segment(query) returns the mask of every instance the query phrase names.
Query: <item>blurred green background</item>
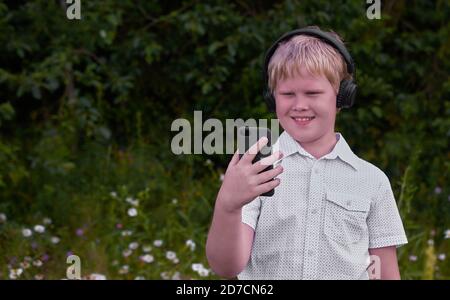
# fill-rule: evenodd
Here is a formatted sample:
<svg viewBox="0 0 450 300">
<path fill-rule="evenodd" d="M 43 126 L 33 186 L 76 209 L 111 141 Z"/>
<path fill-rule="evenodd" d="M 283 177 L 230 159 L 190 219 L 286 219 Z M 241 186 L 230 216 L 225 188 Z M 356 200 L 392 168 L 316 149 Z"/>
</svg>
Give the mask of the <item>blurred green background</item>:
<svg viewBox="0 0 450 300">
<path fill-rule="evenodd" d="M 402 278 L 410 279 L 449 279 L 450 195 L 449 185 L 450 87 L 450 1 L 383 1 L 381 19 L 368 20 L 366 0 L 340 1 L 305 0 L 301 1 L 138 1 L 129 0 L 81 1 L 81 20 L 67 20 L 65 1 L 34 0 L 0 1 L 0 279 L 60 279 L 66 277 L 66 257 L 73 253 L 80 257 L 82 278 L 135 279 L 217 278 L 208 267 L 204 247 L 217 192 L 230 155 L 174 155 L 170 149 L 172 121 L 177 118 L 193 119 L 193 110 L 202 110 L 204 119 L 271 118 L 262 100 L 261 67 L 264 52 L 278 36 L 287 31 L 308 25 L 317 25 L 326 30 L 334 30 L 343 37 L 357 64 L 359 92 L 355 107 L 338 114 L 336 131 L 342 132 L 356 154 L 381 168 L 390 178 L 410 243 L 398 250 Z"/>
</svg>

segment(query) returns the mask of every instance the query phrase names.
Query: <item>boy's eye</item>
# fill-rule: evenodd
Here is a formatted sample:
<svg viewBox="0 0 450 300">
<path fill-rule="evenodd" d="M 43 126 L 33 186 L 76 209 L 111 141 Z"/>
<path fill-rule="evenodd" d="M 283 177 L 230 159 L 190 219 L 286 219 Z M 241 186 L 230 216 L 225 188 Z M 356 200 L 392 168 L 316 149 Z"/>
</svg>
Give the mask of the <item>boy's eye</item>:
<svg viewBox="0 0 450 300">
<path fill-rule="evenodd" d="M 308 91 L 307 90 L 306 95 L 312 96 L 316 96 L 322 94 L 322 92 L 320 91 Z"/>
<path fill-rule="evenodd" d="M 295 94 L 292 92 L 282 92 L 281 95 L 288 96 L 292 96 Z"/>
</svg>

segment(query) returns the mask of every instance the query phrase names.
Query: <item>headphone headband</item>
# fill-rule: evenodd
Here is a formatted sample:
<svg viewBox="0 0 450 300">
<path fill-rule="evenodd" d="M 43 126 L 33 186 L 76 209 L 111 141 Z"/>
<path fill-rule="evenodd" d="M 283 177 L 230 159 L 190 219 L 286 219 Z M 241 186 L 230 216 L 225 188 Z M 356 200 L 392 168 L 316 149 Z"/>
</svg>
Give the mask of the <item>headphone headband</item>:
<svg viewBox="0 0 450 300">
<path fill-rule="evenodd" d="M 346 63 L 348 73 L 354 76 L 350 83 L 346 83 L 347 94 L 343 91 L 339 93 L 338 92 L 337 103 L 339 107 L 351 107 L 353 104 L 356 92 L 356 68 L 353 59 L 343 43 L 334 38 L 333 36 L 319 29 L 309 28 L 305 28 L 301 29 L 297 29 L 286 33 L 277 40 L 268 50 L 265 55 L 263 74 L 265 88 L 264 95 L 271 111 L 275 106 L 275 102 L 268 85 L 269 80 L 268 75 L 268 68 L 270 60 L 278 47 L 280 43 L 288 40 L 297 35 L 303 35 L 312 36 L 317 38 L 336 49 L 344 59 Z"/>
<path fill-rule="evenodd" d="M 264 71 L 266 74 L 266 80 L 268 75 L 268 67 L 271 58 L 275 52 L 281 42 L 286 41 L 295 36 L 300 35 L 306 35 L 315 37 L 326 43 L 334 48 L 341 54 L 345 61 L 347 65 L 347 69 L 348 73 L 353 75 L 356 79 L 355 69 L 355 65 L 353 60 L 350 54 L 343 44 L 330 35 L 320 30 L 311 28 L 306 28 L 302 29 L 299 29 L 288 32 L 282 36 L 270 47 L 265 56 Z M 268 82 L 268 80 L 265 81 Z"/>
</svg>

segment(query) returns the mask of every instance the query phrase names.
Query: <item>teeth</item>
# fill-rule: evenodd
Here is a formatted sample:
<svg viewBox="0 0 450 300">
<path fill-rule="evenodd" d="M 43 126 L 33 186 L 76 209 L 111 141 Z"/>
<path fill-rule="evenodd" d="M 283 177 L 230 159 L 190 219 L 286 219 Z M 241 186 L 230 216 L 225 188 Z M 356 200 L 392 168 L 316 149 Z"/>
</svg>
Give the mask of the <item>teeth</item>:
<svg viewBox="0 0 450 300">
<path fill-rule="evenodd" d="M 297 120 L 304 121 L 308 121 L 313 119 L 313 117 L 306 117 L 304 118 L 294 118 Z"/>
</svg>

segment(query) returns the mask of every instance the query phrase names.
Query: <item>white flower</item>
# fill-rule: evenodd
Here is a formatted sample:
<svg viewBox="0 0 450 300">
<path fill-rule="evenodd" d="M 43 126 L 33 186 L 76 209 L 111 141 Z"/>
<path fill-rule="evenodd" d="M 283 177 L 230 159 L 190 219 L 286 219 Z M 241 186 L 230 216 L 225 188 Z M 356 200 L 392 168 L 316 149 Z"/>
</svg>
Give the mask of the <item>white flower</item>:
<svg viewBox="0 0 450 300">
<path fill-rule="evenodd" d="M 172 251 L 167 251 L 166 253 L 166 257 L 167 259 L 172 260 L 176 258 L 176 253 Z"/>
<path fill-rule="evenodd" d="M 139 205 L 139 201 L 138 199 L 134 199 L 130 197 L 127 197 L 126 200 L 126 202 L 132 205 L 133 206 L 137 207 Z"/>
<path fill-rule="evenodd" d="M 6 214 L 2 213 L 0 213 L 0 223 L 5 223 L 7 221 L 7 217 Z"/>
<path fill-rule="evenodd" d="M 122 254 L 124 257 L 127 257 L 131 255 L 132 254 L 132 250 L 128 249 L 127 249 L 123 251 Z"/>
<path fill-rule="evenodd" d="M 23 273 L 23 269 L 19 268 L 17 269 L 11 269 L 9 274 L 9 278 L 12 279 L 16 279 Z"/>
<path fill-rule="evenodd" d="M 175 257 L 172 261 L 174 264 L 178 264 L 179 263 L 179 259 Z"/>
<path fill-rule="evenodd" d="M 170 278 L 168 272 L 163 272 L 160 274 L 162 279 L 168 280 Z"/>
<path fill-rule="evenodd" d="M 434 244 L 434 240 L 433 239 L 429 239 L 427 242 L 427 243 L 429 246 L 433 246 Z"/>
<path fill-rule="evenodd" d="M 117 197 L 117 193 L 114 191 L 113 190 L 110 194 L 110 196 L 116 198 Z"/>
<path fill-rule="evenodd" d="M 132 231 L 130 230 L 123 230 L 122 232 L 122 236 L 128 236 L 132 235 Z"/>
<path fill-rule="evenodd" d="M 37 267 L 41 267 L 43 265 L 42 261 L 38 259 L 37 261 L 36 259 L 33 263 L 33 265 Z"/>
<path fill-rule="evenodd" d="M 163 243 L 163 241 L 161 240 L 155 240 L 153 243 L 154 246 L 157 247 L 161 247 Z"/>
<path fill-rule="evenodd" d="M 212 163 L 213 162 L 209 159 L 208 158 L 205 162 L 205 165 L 211 165 Z"/>
<path fill-rule="evenodd" d="M 128 214 L 130 217 L 134 217 L 137 216 L 138 213 L 136 209 L 135 208 L 131 208 L 129 209 L 128 210 Z"/>
<path fill-rule="evenodd" d="M 201 263 L 196 263 L 192 264 L 192 269 L 198 273 L 201 277 L 205 277 L 209 275 L 211 271 L 211 270 L 204 268 L 204 267 Z"/>
<path fill-rule="evenodd" d="M 29 262 L 25 261 L 20 263 L 20 267 L 24 269 L 28 269 L 30 266 Z"/>
<path fill-rule="evenodd" d="M 89 275 L 88 278 L 90 280 L 106 280 L 106 276 L 102 274 L 93 273 Z"/>
<path fill-rule="evenodd" d="M 113 266 L 117 266 L 119 263 L 119 261 L 117 260 L 113 260 L 115 261 L 112 261 L 111 265 Z"/>
<path fill-rule="evenodd" d="M 129 244 L 129 249 L 134 250 L 138 248 L 139 246 L 139 244 L 137 242 L 133 242 Z"/>
<path fill-rule="evenodd" d="M 37 224 L 39 225 L 35 225 L 34 227 L 34 231 L 40 233 L 44 233 L 45 231 L 45 227 L 41 225 Z"/>
<path fill-rule="evenodd" d="M 186 241 L 186 246 L 188 246 L 192 252 L 193 250 L 194 252 L 196 245 L 194 241 L 193 243 L 193 241 L 189 239 L 189 240 Z"/>
<path fill-rule="evenodd" d="M 435 194 L 440 194 L 442 192 L 442 188 L 438 186 L 434 188 L 436 189 L 434 190 Z"/>
<path fill-rule="evenodd" d="M 193 263 L 192 266 L 192 270 L 198 272 L 199 270 L 204 268 L 202 264 L 200 263 Z"/>
<path fill-rule="evenodd" d="M 60 238 L 58 237 L 55 236 L 51 237 L 51 242 L 54 244 L 58 244 L 60 242 Z"/>
<path fill-rule="evenodd" d="M 36 274 L 34 277 L 35 280 L 43 280 L 44 279 L 44 275 L 42 274 Z"/>
<path fill-rule="evenodd" d="M 154 261 L 154 257 L 151 255 L 149 254 L 145 254 L 147 255 L 140 256 L 140 258 L 143 262 L 147 263 L 150 263 Z"/>
<path fill-rule="evenodd" d="M 177 204 L 178 200 L 175 198 L 172 199 L 172 204 L 175 204 L 173 205 Z"/>
<path fill-rule="evenodd" d="M 226 175 L 222 174 L 220 176 L 220 181 L 223 181 L 225 176 Z"/>
<path fill-rule="evenodd" d="M 129 271 L 129 266 L 127 265 L 123 265 L 119 271 L 119 274 L 127 274 Z"/>
<path fill-rule="evenodd" d="M 444 253 L 442 253 L 438 255 L 438 259 L 442 261 L 445 260 L 446 256 Z"/>
<path fill-rule="evenodd" d="M 134 280 L 145 280 L 145 277 L 141 276 L 136 276 Z"/>
<path fill-rule="evenodd" d="M 51 224 L 52 222 L 53 221 L 49 218 L 44 218 L 43 221 L 44 224 L 47 225 Z"/>
<path fill-rule="evenodd" d="M 32 235 L 32 231 L 30 229 L 26 228 L 22 230 L 22 235 L 25 237 L 30 237 Z"/>
<path fill-rule="evenodd" d="M 413 262 L 417 261 L 417 256 L 413 255 L 410 255 L 409 258 L 409 260 Z"/>
<path fill-rule="evenodd" d="M 447 229 L 444 234 L 445 238 L 445 239 L 449 239 L 450 237 L 450 229 Z"/>
<path fill-rule="evenodd" d="M 142 247 L 142 251 L 145 253 L 147 253 L 151 251 L 152 249 L 152 247 L 148 245 L 146 245 Z"/>
<path fill-rule="evenodd" d="M 181 279 L 180 274 L 178 271 L 176 272 L 172 275 L 172 280 L 180 280 Z"/>
<path fill-rule="evenodd" d="M 31 262 L 32 260 L 33 259 L 29 256 L 25 256 L 24 259 L 24 261 Z"/>
<path fill-rule="evenodd" d="M 205 277 L 209 275 L 209 270 L 204 268 L 203 268 L 199 270 L 198 273 L 201 277 Z"/>
</svg>

